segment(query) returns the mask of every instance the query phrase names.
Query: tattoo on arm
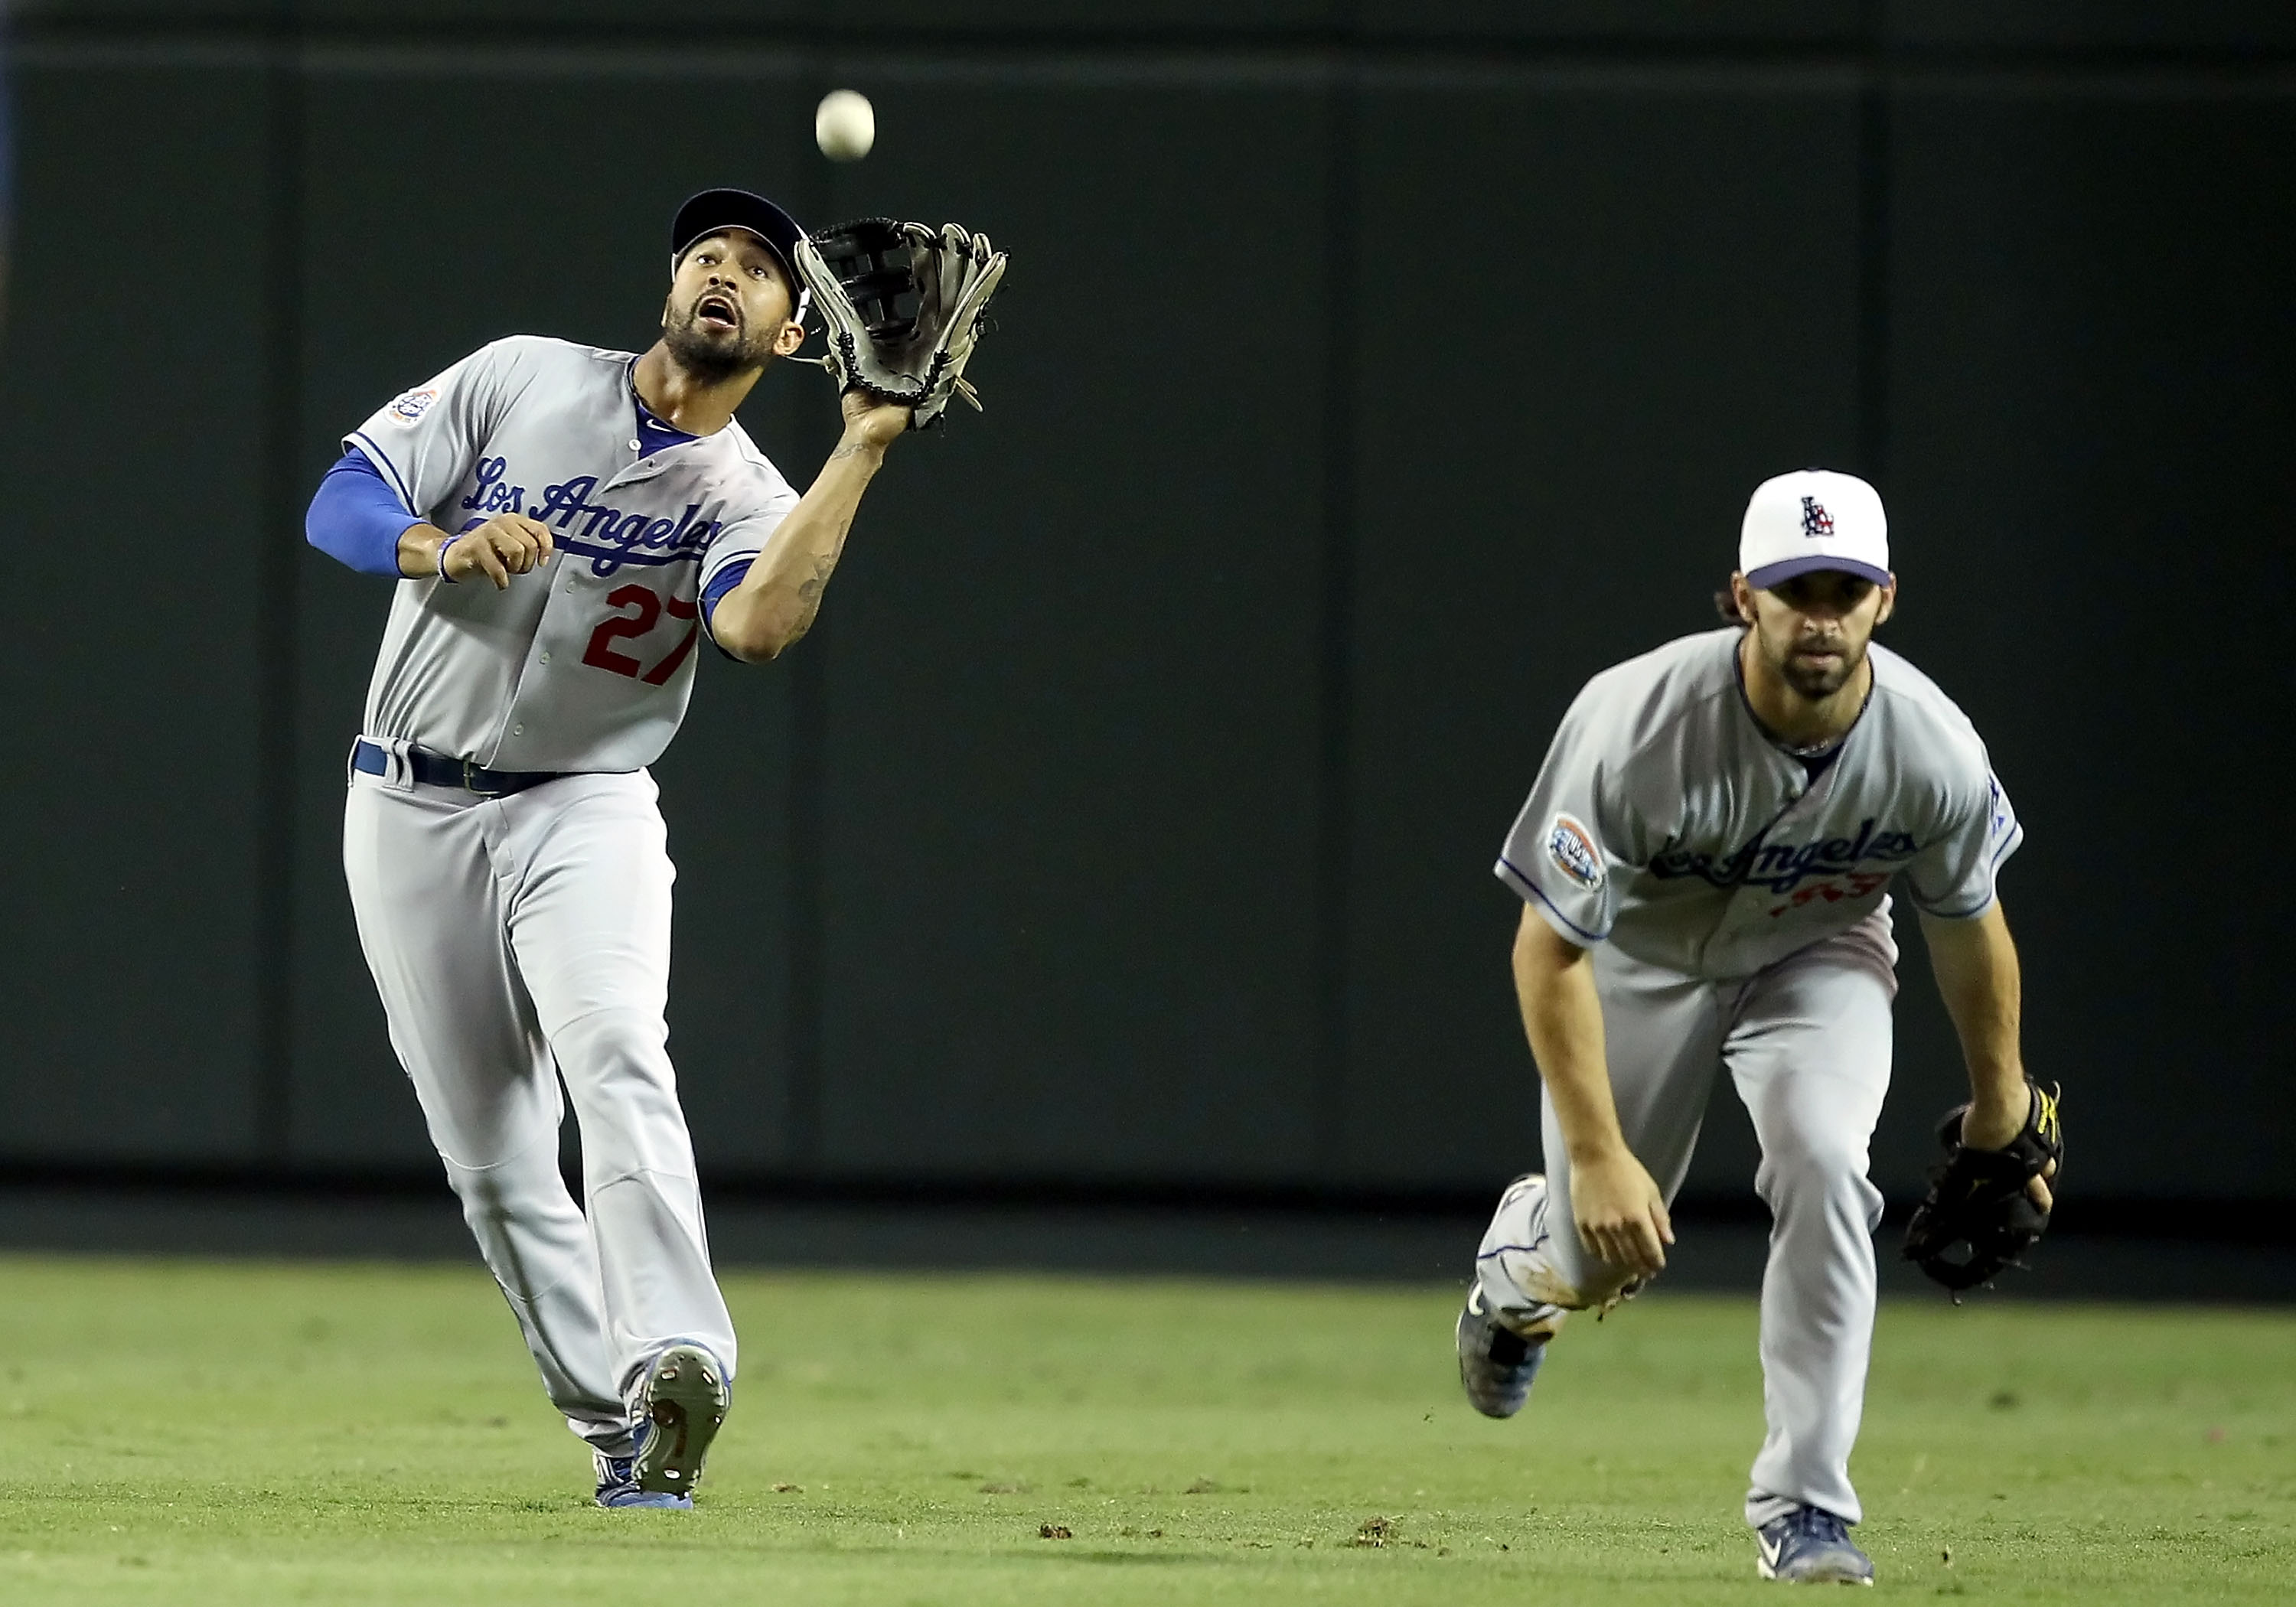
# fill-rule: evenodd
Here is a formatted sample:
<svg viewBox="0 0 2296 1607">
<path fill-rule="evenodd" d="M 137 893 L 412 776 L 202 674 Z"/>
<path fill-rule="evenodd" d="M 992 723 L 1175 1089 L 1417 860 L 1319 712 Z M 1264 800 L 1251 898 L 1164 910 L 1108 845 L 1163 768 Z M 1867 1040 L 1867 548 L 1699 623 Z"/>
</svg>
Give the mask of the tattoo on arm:
<svg viewBox="0 0 2296 1607">
<path fill-rule="evenodd" d="M 792 644 L 800 639 L 808 632 L 816 619 L 826 586 L 838 561 L 838 552 L 834 550 L 816 557 L 814 576 L 800 585 L 798 594 L 800 603 L 799 616 L 789 639 Z M 839 545 L 840 549 L 845 530 L 840 528 Z"/>
</svg>

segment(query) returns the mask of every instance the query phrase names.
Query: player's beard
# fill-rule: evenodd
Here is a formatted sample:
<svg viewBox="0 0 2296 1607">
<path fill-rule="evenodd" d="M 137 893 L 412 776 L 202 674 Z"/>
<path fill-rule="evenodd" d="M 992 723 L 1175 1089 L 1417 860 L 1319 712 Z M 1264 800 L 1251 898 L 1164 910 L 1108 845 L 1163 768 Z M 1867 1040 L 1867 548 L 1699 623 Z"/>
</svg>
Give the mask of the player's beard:
<svg viewBox="0 0 2296 1607">
<path fill-rule="evenodd" d="M 754 330 L 745 317 L 730 332 L 719 333 L 701 325 L 693 305 L 681 311 L 673 309 L 664 326 L 664 341 L 671 356 L 685 370 L 707 381 L 718 381 L 744 373 L 762 370 L 774 357 L 771 332 Z"/>
<path fill-rule="evenodd" d="M 1795 693 L 1812 702 L 1821 701 L 1842 689 L 1856 674 L 1865 657 L 1865 644 L 1838 640 L 1822 643 L 1792 642 L 1775 666 L 1782 678 Z M 1823 665 L 1796 657 L 1798 648 L 1822 644 L 1837 655 L 1832 663 Z"/>
</svg>

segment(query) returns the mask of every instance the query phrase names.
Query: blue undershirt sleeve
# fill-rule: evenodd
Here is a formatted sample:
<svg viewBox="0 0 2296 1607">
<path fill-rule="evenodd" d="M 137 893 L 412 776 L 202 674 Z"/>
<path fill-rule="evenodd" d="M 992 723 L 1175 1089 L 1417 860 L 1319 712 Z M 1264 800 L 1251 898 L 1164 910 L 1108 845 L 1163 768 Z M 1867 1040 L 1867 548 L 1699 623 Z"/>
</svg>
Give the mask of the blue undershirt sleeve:
<svg viewBox="0 0 2296 1607">
<path fill-rule="evenodd" d="M 401 578 L 398 555 L 398 537 L 422 520 L 409 513 L 389 482 L 362 452 L 352 448 L 328 471 L 310 504 L 305 525 L 308 543 L 357 572 Z"/>
<path fill-rule="evenodd" d="M 725 564 L 714 577 L 701 596 L 700 602 L 705 622 L 713 618 L 716 606 L 726 594 L 738 586 L 750 571 L 753 560 L 743 558 Z"/>
</svg>

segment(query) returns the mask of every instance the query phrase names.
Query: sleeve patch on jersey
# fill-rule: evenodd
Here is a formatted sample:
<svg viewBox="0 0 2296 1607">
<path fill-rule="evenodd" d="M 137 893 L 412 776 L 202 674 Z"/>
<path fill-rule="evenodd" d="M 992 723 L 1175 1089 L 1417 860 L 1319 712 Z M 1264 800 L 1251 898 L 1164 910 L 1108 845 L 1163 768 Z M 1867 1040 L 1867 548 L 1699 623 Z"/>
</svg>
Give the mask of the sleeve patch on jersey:
<svg viewBox="0 0 2296 1607">
<path fill-rule="evenodd" d="M 2014 823 L 2004 791 L 1997 777 L 1988 772 L 1988 808 L 1989 812 L 1988 836 L 1997 840 L 2005 836 Z"/>
<path fill-rule="evenodd" d="M 423 388 L 405 392 L 393 400 L 387 410 L 393 422 L 401 427 L 411 427 L 421 420 L 438 399 L 439 392 L 436 388 Z"/>
<path fill-rule="evenodd" d="M 1572 883 L 1589 892 L 1603 887 L 1606 874 L 1602 856 L 1587 827 L 1568 814 L 1558 814 L 1551 822 L 1546 833 L 1546 850 L 1551 860 Z"/>
</svg>

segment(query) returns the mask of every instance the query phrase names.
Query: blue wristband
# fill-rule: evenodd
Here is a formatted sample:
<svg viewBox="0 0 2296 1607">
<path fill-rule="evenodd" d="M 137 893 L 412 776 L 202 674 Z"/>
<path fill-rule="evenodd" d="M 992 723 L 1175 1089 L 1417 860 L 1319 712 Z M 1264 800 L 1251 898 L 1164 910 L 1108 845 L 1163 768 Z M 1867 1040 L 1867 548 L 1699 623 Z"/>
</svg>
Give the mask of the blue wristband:
<svg viewBox="0 0 2296 1607">
<path fill-rule="evenodd" d="M 439 545 L 434 553 L 438 578 L 444 584 L 460 584 L 447 574 L 446 555 L 448 548 L 463 532 L 456 532 L 447 536 Z"/>
</svg>

